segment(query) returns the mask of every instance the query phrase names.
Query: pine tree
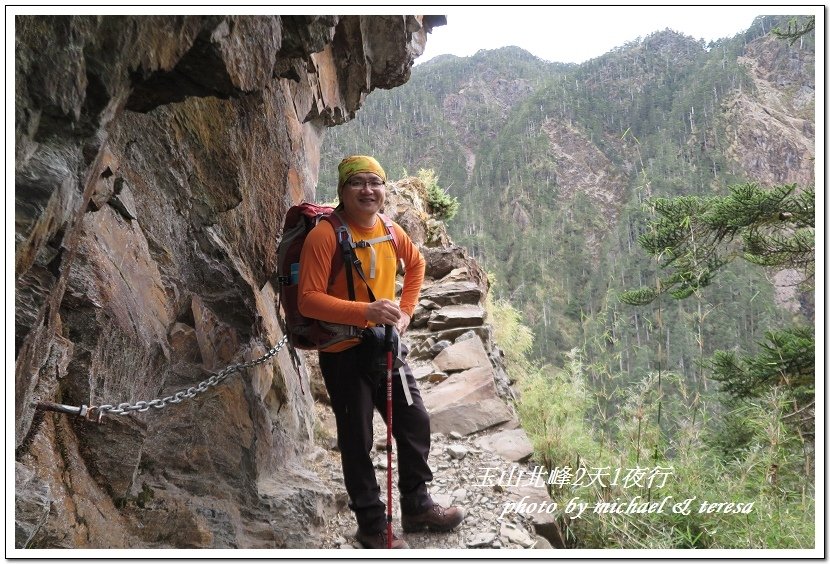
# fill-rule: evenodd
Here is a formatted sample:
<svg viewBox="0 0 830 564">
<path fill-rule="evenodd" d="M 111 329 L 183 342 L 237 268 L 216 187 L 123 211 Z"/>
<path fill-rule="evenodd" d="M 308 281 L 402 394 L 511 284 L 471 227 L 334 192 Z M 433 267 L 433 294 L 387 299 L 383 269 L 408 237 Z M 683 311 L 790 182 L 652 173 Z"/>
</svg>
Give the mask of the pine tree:
<svg viewBox="0 0 830 564">
<path fill-rule="evenodd" d="M 762 266 L 798 269 L 804 273 L 805 282 L 813 281 L 815 250 L 815 196 L 813 188 L 799 191 L 795 184 L 778 186 L 766 191 L 755 184 L 742 184 L 730 187 L 730 195 L 723 197 L 697 197 L 657 198 L 650 203 L 659 217 L 650 224 L 648 231 L 639 238 L 640 245 L 650 254 L 658 258 L 661 268 L 669 273 L 659 279 L 657 288 L 644 288 L 623 293 L 620 300 L 631 305 L 642 305 L 652 302 L 659 294 L 666 293 L 677 299 L 686 298 L 710 284 L 718 271 L 738 257 Z"/>
<path fill-rule="evenodd" d="M 653 200 L 652 205 L 658 216 L 639 239 L 640 245 L 650 254 L 657 257 L 665 274 L 659 278 L 655 286 L 622 293 L 619 300 L 630 305 L 644 306 L 665 293 L 679 300 L 693 295 L 710 285 L 719 270 L 737 258 L 765 267 L 797 269 L 803 273 L 803 289 L 812 287 L 815 259 L 815 189 L 798 190 L 795 185 L 784 185 L 765 190 L 753 183 L 731 186 L 729 195 L 722 197 L 683 197 Z M 812 427 L 812 410 L 815 380 L 814 357 L 814 331 L 812 327 L 796 326 L 779 331 L 768 332 L 757 356 L 742 356 L 730 351 L 717 351 L 707 364 L 713 370 L 713 379 L 720 381 L 722 390 L 734 400 L 757 398 L 772 388 L 783 390 L 791 403 L 789 412 L 804 430 Z"/>
</svg>

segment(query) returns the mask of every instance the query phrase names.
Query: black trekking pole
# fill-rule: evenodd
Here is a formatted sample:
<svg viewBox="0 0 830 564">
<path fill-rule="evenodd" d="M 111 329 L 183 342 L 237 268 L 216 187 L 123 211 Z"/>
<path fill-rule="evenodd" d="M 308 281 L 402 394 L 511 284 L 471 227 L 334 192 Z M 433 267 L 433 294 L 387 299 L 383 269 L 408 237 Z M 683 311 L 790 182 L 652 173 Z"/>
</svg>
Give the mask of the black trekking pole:
<svg viewBox="0 0 830 564">
<path fill-rule="evenodd" d="M 387 442 L 386 446 L 387 454 L 387 548 L 392 549 L 392 442 L 392 380 L 393 358 L 393 325 L 389 324 L 385 326 L 385 348 L 387 356 L 387 394 L 386 398 L 387 410 L 386 418 L 387 434 Z"/>
</svg>

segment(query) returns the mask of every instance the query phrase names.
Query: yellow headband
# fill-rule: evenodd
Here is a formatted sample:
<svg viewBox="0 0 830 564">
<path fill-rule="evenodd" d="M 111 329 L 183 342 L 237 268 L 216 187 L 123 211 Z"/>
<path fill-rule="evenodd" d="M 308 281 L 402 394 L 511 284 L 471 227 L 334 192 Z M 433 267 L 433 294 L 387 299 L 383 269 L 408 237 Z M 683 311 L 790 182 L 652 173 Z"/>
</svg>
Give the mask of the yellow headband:
<svg viewBox="0 0 830 564">
<path fill-rule="evenodd" d="M 357 155 L 345 158 L 341 161 L 338 167 L 339 176 L 338 183 L 338 188 L 343 186 L 348 179 L 352 176 L 359 173 L 373 173 L 382 178 L 385 183 L 386 179 L 386 173 L 377 160 L 370 156 Z"/>
</svg>

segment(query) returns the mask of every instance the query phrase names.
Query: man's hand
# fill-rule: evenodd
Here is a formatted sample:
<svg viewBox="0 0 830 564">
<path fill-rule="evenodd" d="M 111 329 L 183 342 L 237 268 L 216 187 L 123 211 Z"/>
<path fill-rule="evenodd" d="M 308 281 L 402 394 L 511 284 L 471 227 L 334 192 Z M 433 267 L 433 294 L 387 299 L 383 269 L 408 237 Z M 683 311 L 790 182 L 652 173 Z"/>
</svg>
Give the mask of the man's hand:
<svg viewBox="0 0 830 564">
<path fill-rule="evenodd" d="M 367 304 L 366 313 L 367 320 L 379 325 L 397 325 L 403 314 L 400 309 L 397 303 L 386 299 L 381 299 Z"/>
<path fill-rule="evenodd" d="M 397 327 L 399 335 L 403 335 L 410 323 L 411 319 L 409 315 L 404 312 L 401 312 L 401 316 L 397 323 Z"/>
</svg>

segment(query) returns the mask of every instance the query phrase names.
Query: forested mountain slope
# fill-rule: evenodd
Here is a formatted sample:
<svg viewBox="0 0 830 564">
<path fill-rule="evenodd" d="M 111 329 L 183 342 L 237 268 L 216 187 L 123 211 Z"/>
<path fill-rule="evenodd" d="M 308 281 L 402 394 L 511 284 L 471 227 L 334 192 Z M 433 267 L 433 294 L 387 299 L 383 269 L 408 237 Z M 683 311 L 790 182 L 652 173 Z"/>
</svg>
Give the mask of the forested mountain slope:
<svg viewBox="0 0 830 564">
<path fill-rule="evenodd" d="M 458 216 L 449 223 L 453 238 L 466 246 L 495 278 L 494 293 L 517 306 L 536 335 L 534 350 L 543 360 L 561 365 L 563 353 L 577 346 L 604 370 L 629 373 L 653 368 L 653 352 L 648 346 L 657 310 L 624 307 L 615 299 L 620 291 L 649 283 L 655 269 L 636 243 L 650 213 L 644 203 L 656 196 L 725 194 L 728 185 L 751 180 L 765 185 L 814 182 L 814 49 L 812 35 L 791 46 L 768 32 L 788 18 L 757 18 L 748 31 L 709 45 L 666 29 L 577 66 L 544 62 L 515 47 L 481 52 L 470 58 L 444 56 L 415 67 L 408 84 L 388 92 L 377 92 L 353 122 L 328 132 L 322 150 L 318 197 L 333 197 L 335 163 L 346 153 L 363 152 L 377 155 L 393 176 L 427 167 L 438 172 L 440 185 L 461 201 Z M 693 378 L 695 359 L 726 342 L 752 350 L 759 333 L 782 322 L 800 307 L 792 304 L 786 314 L 774 300 L 773 272 L 758 272 L 736 263 L 699 303 L 664 304 L 663 323 L 668 333 L 667 366 Z M 793 296 L 806 304 L 810 297 Z"/>
</svg>

